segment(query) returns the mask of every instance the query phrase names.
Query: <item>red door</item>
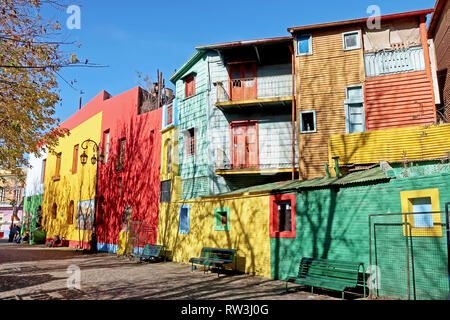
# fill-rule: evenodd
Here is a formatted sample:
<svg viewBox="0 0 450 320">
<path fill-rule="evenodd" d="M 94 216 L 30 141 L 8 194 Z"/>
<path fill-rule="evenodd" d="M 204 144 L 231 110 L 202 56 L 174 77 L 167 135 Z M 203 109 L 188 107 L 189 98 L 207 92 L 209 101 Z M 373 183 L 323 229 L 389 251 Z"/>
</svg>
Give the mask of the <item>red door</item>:
<svg viewBox="0 0 450 320">
<path fill-rule="evenodd" d="M 230 97 L 231 101 L 251 100 L 257 98 L 256 71 L 256 63 L 241 63 L 239 64 L 233 64 L 229 65 L 230 83 L 231 92 L 230 93 Z"/>
<path fill-rule="evenodd" d="M 246 168 L 255 169 L 259 168 L 258 153 L 257 124 L 255 121 L 247 121 L 243 122 L 231 123 L 232 144 L 233 160 L 232 169 L 242 169 Z"/>
</svg>

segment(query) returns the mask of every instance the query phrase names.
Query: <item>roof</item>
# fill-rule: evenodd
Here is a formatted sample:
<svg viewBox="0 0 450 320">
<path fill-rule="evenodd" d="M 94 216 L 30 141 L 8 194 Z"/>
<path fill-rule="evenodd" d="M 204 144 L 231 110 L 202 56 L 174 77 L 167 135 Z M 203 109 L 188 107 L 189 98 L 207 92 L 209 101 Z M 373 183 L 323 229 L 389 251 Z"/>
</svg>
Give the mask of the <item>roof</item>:
<svg viewBox="0 0 450 320">
<path fill-rule="evenodd" d="M 252 45 L 263 44 L 281 42 L 290 41 L 293 39 L 292 36 L 285 36 L 283 37 L 276 37 L 259 39 L 247 40 L 238 41 L 222 43 L 213 44 L 197 46 L 195 47 L 197 50 L 216 49 L 220 49 L 238 46 Z"/>
<path fill-rule="evenodd" d="M 294 33 L 294 32 L 311 30 L 316 29 L 328 28 L 332 27 L 348 25 L 366 23 L 369 19 L 373 19 L 371 17 L 349 20 L 340 21 L 327 23 L 318 24 L 288 28 L 288 32 Z M 434 12 L 434 9 L 426 9 L 422 10 L 400 13 L 380 16 L 382 20 L 391 20 L 403 18 L 407 17 L 420 16 L 427 15 Z"/>
<path fill-rule="evenodd" d="M 283 182 L 278 182 L 245 188 L 222 194 L 220 195 L 228 195 L 244 193 L 270 192 L 275 193 L 291 190 L 332 187 L 340 187 L 360 183 L 372 182 L 389 180 L 390 179 L 381 167 L 377 166 L 377 167 L 367 170 L 355 172 L 338 178 L 336 177 L 323 177 L 305 181 L 295 180 Z"/>
<path fill-rule="evenodd" d="M 428 36 L 429 38 L 433 38 L 433 34 L 442 15 L 444 8 L 446 4 L 447 0 L 437 0 L 435 5 L 434 12 L 431 18 L 428 30 Z"/>
<path fill-rule="evenodd" d="M 175 82 L 181 78 L 187 70 L 188 70 L 198 61 L 199 61 L 202 56 L 203 56 L 204 52 L 200 51 L 197 51 L 186 63 L 182 65 L 182 67 L 173 74 L 169 79 L 171 82 L 175 84 Z"/>
</svg>

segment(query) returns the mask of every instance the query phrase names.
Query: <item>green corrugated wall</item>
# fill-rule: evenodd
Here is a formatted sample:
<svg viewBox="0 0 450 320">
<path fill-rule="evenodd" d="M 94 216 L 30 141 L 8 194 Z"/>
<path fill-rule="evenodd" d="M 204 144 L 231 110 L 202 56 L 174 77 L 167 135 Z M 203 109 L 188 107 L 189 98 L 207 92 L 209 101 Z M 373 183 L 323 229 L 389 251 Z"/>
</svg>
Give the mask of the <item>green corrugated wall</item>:
<svg viewBox="0 0 450 320">
<path fill-rule="evenodd" d="M 440 209 L 445 211 L 445 202 L 450 202 L 450 174 L 394 179 L 389 182 L 342 188 L 338 191 L 329 189 L 302 191 L 296 194 L 296 238 L 271 238 L 271 277 L 277 279 L 283 279 L 297 274 L 300 258 L 305 257 L 313 257 L 364 262 L 366 269 L 369 265 L 369 232 L 368 215 L 372 214 L 401 212 L 400 191 L 439 188 L 440 202 Z M 414 275 L 416 299 L 447 299 L 448 289 L 447 256 L 445 229 L 442 237 L 413 237 L 414 261 L 414 274 L 411 273 L 411 282 Z M 394 226 L 386 235 L 379 233 L 377 248 L 396 258 L 391 261 L 379 261 L 381 285 L 385 289 L 380 292 L 380 296 L 407 299 L 406 264 L 406 246 L 401 227 L 396 230 Z M 411 298 L 414 291 L 411 284 Z"/>
</svg>

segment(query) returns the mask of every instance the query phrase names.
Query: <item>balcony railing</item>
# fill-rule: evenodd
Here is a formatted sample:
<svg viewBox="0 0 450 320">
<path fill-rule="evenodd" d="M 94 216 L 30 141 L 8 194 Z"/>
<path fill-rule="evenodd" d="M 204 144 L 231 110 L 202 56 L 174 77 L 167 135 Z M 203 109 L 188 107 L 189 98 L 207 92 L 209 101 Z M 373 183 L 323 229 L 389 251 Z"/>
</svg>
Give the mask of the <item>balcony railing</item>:
<svg viewBox="0 0 450 320">
<path fill-rule="evenodd" d="M 283 76 L 263 77 L 238 78 L 227 81 L 221 81 L 217 82 L 216 99 L 217 103 L 237 101 L 244 101 L 260 99 L 264 99 L 288 97 L 292 96 L 292 75 L 281 75 Z"/>
<path fill-rule="evenodd" d="M 364 55 L 366 75 L 368 77 L 407 72 L 425 70 L 424 56 L 422 47 L 413 47 L 411 48 L 378 52 L 376 53 L 369 53 Z"/>
</svg>

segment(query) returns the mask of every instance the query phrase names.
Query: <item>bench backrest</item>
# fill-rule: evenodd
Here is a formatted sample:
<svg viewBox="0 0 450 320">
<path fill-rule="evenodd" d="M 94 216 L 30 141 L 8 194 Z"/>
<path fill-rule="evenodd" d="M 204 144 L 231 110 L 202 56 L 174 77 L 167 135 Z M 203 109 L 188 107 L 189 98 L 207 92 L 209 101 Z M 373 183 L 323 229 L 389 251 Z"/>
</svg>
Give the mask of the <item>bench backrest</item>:
<svg viewBox="0 0 450 320">
<path fill-rule="evenodd" d="M 227 260 L 231 261 L 235 258 L 234 257 L 236 250 L 230 249 L 207 248 L 206 248 L 202 248 L 201 253 L 201 258 L 209 258 L 221 260 Z"/>
<path fill-rule="evenodd" d="M 142 254 L 146 256 L 158 257 L 160 254 L 163 247 L 162 245 L 154 245 L 146 244 L 143 250 Z"/>
<path fill-rule="evenodd" d="M 327 278 L 335 279 L 337 281 L 348 281 L 357 283 L 359 278 L 359 271 L 361 265 L 364 273 L 364 268 L 362 263 L 354 262 L 349 262 L 333 260 L 318 259 L 310 258 L 302 258 L 300 264 L 299 270 L 298 277 Z"/>
</svg>

